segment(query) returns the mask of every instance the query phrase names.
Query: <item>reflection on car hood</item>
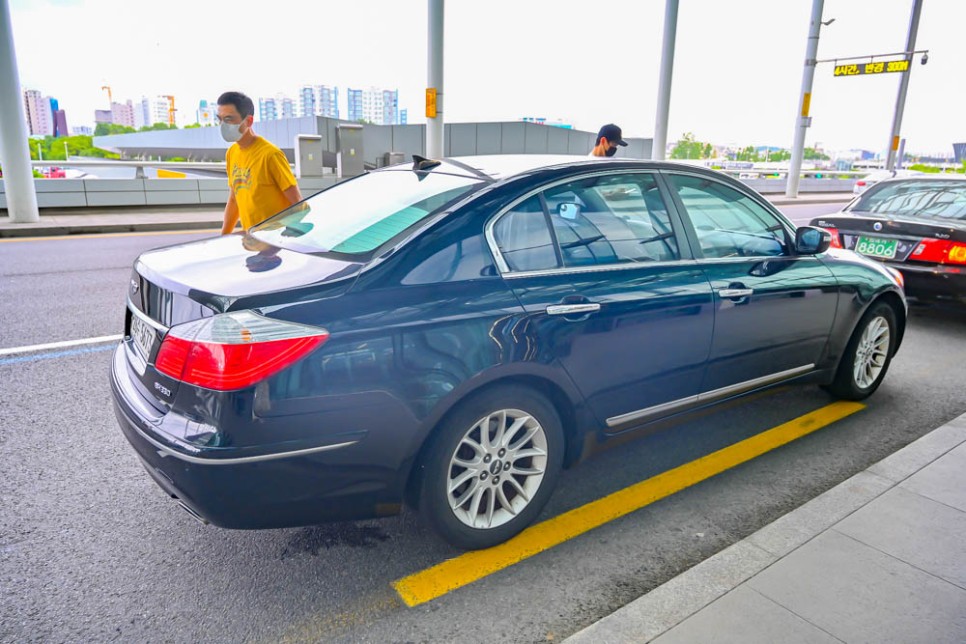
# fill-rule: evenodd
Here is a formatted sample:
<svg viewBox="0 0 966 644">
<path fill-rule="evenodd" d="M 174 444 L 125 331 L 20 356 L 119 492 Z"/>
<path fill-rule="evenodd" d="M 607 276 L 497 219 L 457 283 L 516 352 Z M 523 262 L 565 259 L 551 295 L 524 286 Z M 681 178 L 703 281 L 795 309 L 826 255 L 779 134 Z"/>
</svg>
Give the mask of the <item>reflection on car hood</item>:
<svg viewBox="0 0 966 644">
<path fill-rule="evenodd" d="M 182 293 L 194 292 L 231 298 L 254 295 L 347 278 L 356 274 L 362 265 L 325 256 L 311 255 L 283 249 L 237 234 L 233 234 L 154 250 L 141 254 L 136 263 L 136 270 L 154 283 L 167 290 Z"/>
</svg>

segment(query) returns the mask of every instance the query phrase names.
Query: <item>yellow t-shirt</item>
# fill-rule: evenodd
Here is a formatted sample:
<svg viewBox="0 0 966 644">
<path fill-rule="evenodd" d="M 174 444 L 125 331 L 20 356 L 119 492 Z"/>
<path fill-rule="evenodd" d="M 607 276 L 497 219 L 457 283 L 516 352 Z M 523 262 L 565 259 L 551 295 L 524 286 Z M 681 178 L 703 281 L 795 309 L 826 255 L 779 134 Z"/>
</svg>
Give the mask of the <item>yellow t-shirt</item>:
<svg viewBox="0 0 966 644">
<path fill-rule="evenodd" d="M 226 156 L 229 187 L 234 195 L 239 210 L 242 226 L 246 230 L 286 208 L 290 205 L 282 191 L 296 185 L 296 179 L 283 152 L 263 137 L 257 137 L 253 143 L 246 148 L 241 148 L 236 142 L 228 149 Z"/>
</svg>

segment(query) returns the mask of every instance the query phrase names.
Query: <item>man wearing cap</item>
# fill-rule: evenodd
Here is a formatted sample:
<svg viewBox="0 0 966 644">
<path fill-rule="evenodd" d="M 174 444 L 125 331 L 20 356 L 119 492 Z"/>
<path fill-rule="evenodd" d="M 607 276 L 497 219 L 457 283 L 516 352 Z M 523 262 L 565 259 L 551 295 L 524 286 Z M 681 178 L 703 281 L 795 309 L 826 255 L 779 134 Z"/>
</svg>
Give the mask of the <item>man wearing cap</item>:
<svg viewBox="0 0 966 644">
<path fill-rule="evenodd" d="M 622 133 L 621 128 L 614 124 L 606 124 L 600 128 L 595 141 L 595 146 L 589 156 L 600 157 L 610 157 L 617 153 L 617 146 L 628 146 L 627 142 L 622 139 Z"/>
</svg>

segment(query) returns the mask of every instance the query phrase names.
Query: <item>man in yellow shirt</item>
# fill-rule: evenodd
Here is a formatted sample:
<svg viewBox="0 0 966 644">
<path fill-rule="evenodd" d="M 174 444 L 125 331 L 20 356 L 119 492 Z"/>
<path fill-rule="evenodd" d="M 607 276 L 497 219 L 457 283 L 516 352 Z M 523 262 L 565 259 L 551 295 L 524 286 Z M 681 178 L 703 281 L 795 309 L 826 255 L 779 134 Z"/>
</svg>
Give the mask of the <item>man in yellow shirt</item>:
<svg viewBox="0 0 966 644">
<path fill-rule="evenodd" d="M 253 123 L 254 105 L 252 99 L 239 92 L 230 91 L 222 94 L 218 99 L 218 118 L 223 139 L 234 144 L 228 149 L 226 156 L 229 187 L 230 191 L 224 214 L 222 234 L 230 234 L 240 219 L 242 227 L 246 230 L 288 207 L 302 200 L 296 180 L 282 151 L 264 138 L 256 135 L 252 127 Z"/>
</svg>

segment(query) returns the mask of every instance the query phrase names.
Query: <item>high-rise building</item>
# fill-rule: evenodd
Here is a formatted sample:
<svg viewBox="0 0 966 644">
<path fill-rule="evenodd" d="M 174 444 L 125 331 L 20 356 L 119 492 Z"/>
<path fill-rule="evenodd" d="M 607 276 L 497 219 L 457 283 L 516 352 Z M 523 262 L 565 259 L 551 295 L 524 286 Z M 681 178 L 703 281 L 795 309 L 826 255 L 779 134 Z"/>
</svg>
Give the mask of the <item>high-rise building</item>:
<svg viewBox="0 0 966 644">
<path fill-rule="evenodd" d="M 363 91 L 362 97 L 363 111 L 363 119 L 368 122 L 376 124 L 383 124 L 384 112 L 383 114 L 384 102 L 383 90 L 371 86 L 369 89 Z"/>
<path fill-rule="evenodd" d="M 363 90 L 347 88 L 347 117 L 349 121 L 360 121 L 364 118 L 363 103 Z"/>
<path fill-rule="evenodd" d="M 71 129 L 72 135 L 82 135 L 91 136 L 93 133 L 93 129 L 88 126 L 75 126 Z"/>
<path fill-rule="evenodd" d="M 278 116 L 278 111 L 275 99 L 273 98 L 258 98 L 258 120 L 261 121 L 277 120 Z"/>
<path fill-rule="evenodd" d="M 299 115 L 303 117 L 317 115 L 316 92 L 312 86 L 304 86 L 300 88 L 298 96 L 299 106 Z"/>
<path fill-rule="evenodd" d="M 67 125 L 66 114 L 64 110 L 60 109 L 56 109 L 53 114 L 54 126 L 54 136 L 59 138 L 69 136 L 69 130 Z"/>
<path fill-rule="evenodd" d="M 134 113 L 135 127 L 139 129 L 152 124 L 152 114 L 151 101 L 143 95 L 141 99 L 134 107 Z"/>
<path fill-rule="evenodd" d="M 294 118 L 297 116 L 296 109 L 296 104 L 294 100 L 288 97 L 280 95 L 275 99 L 279 108 L 280 118 Z"/>
<path fill-rule="evenodd" d="M 36 90 L 24 90 L 23 97 L 29 132 L 29 136 L 48 136 L 54 134 L 54 126 L 53 115 L 51 109 L 51 102 L 49 97 L 42 97 L 40 92 Z"/>
<path fill-rule="evenodd" d="M 112 114 L 111 110 L 95 110 L 95 123 L 112 123 Z"/>
<path fill-rule="evenodd" d="M 408 110 L 406 109 L 401 109 L 399 113 L 400 117 L 399 124 L 406 125 L 408 122 Z"/>
<path fill-rule="evenodd" d="M 336 119 L 340 118 L 339 105 L 339 91 L 337 87 L 332 87 L 321 85 L 316 87 L 317 97 L 318 114 L 322 116 Z"/>
<path fill-rule="evenodd" d="M 361 92 L 362 114 L 361 118 L 368 122 L 383 125 L 399 124 L 398 90 L 386 90 L 379 88 L 372 87 Z"/>
<path fill-rule="evenodd" d="M 216 125 L 217 105 L 216 101 L 209 101 L 202 99 L 196 112 L 196 122 L 203 126 L 211 126 Z"/>
<path fill-rule="evenodd" d="M 382 124 L 388 125 L 399 124 L 398 94 L 398 90 L 382 90 L 383 99 Z"/>
<path fill-rule="evenodd" d="M 323 116 L 331 118 L 339 118 L 338 95 L 338 88 L 324 85 L 317 85 L 313 86 L 305 85 L 300 88 L 298 100 L 298 116 Z"/>
<path fill-rule="evenodd" d="M 52 117 L 53 131 L 52 133 L 55 138 L 69 136 L 66 119 L 66 115 L 65 111 L 59 108 L 59 104 L 57 99 L 52 97 L 46 97 L 49 102 Z"/>
<path fill-rule="evenodd" d="M 135 124 L 135 113 L 132 101 L 129 99 L 124 103 L 112 102 L 111 107 L 111 122 L 116 124 L 134 128 Z"/>
<path fill-rule="evenodd" d="M 157 123 L 170 124 L 171 115 L 169 111 L 175 98 L 162 95 L 158 95 L 151 101 L 151 123 L 148 125 L 153 125 Z"/>
</svg>

